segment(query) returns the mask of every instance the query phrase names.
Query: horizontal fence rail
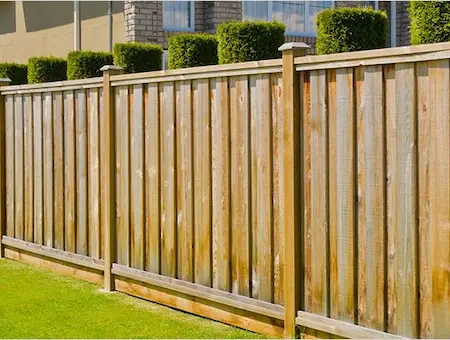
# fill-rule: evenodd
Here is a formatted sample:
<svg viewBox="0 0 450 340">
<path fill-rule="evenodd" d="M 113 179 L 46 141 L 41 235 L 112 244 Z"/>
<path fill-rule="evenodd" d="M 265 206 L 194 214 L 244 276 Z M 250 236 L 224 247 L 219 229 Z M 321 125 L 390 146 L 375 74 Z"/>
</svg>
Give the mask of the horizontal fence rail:
<svg viewBox="0 0 450 340">
<path fill-rule="evenodd" d="M 295 325 L 309 335 L 357 338 L 444 338 L 450 336 L 450 78 L 450 43 L 320 56 L 297 57 L 302 53 L 294 43 L 283 51 L 283 59 L 124 75 L 118 75 L 115 68 L 105 68 L 102 78 L 0 88 L 1 165 L 0 178 L 0 255 L 42 265 L 95 282 L 104 282 L 106 291 L 115 289 L 176 308 L 272 336 L 295 336 Z"/>
</svg>

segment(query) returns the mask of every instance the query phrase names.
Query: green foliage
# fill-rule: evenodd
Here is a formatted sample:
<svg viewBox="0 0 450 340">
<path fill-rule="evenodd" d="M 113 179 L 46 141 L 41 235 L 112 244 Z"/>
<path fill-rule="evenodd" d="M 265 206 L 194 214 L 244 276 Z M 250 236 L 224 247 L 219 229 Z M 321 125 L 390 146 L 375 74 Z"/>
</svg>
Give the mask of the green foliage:
<svg viewBox="0 0 450 340">
<path fill-rule="evenodd" d="M 175 69 L 210 65 L 214 65 L 218 63 L 217 50 L 217 40 L 215 36 L 204 34 L 185 34 L 181 35 L 176 35 L 169 38 L 169 69 Z"/>
<path fill-rule="evenodd" d="M 10 85 L 14 85 L 27 84 L 27 65 L 25 64 L 9 63 L 0 63 L 0 78 L 7 78 L 11 79 L 11 81 Z"/>
<path fill-rule="evenodd" d="M 223 23 L 219 25 L 217 30 L 218 50 L 218 56 L 220 64 L 234 63 L 279 58 L 282 54 L 277 50 L 284 42 L 285 25 L 278 22 L 247 21 L 235 22 Z"/>
<path fill-rule="evenodd" d="M 28 84 L 49 82 L 66 80 L 67 67 L 67 63 L 65 59 L 53 57 L 33 57 L 28 60 Z"/>
<path fill-rule="evenodd" d="M 411 1 L 409 10 L 410 12 L 410 22 L 411 44 L 415 45 L 420 44 L 426 44 L 444 42 L 450 41 L 450 2 L 444 1 Z"/>
<path fill-rule="evenodd" d="M 67 79 L 71 80 L 76 79 L 82 79 L 87 78 L 98 77 L 102 76 L 102 72 L 99 69 L 105 65 L 113 65 L 113 57 L 112 53 L 103 52 L 83 51 L 75 51 L 69 53 L 67 59 Z"/>
<path fill-rule="evenodd" d="M 357 51 L 381 48 L 386 47 L 386 41 L 388 25 L 388 19 L 385 12 L 368 8 L 335 8 L 322 11 L 317 16 L 317 37 L 316 48 L 318 54 L 326 54 Z"/>
<path fill-rule="evenodd" d="M 159 70 L 162 70 L 162 55 L 163 51 L 161 47 L 153 44 L 136 42 L 132 42 L 128 43 L 116 43 L 114 46 L 114 64 L 123 68 L 123 73 L 134 73 Z"/>
</svg>

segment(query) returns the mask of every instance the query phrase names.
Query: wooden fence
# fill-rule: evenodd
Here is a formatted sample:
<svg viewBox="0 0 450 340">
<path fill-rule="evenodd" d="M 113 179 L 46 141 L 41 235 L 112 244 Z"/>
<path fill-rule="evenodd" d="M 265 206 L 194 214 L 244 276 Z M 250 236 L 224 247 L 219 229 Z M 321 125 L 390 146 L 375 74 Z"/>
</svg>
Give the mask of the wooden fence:
<svg viewBox="0 0 450 340">
<path fill-rule="evenodd" d="M 1 155 L 1 254 L 7 257 L 32 262 L 104 284 L 107 290 L 114 289 L 268 335 L 295 335 L 296 325 L 306 334 L 348 337 L 450 337 L 450 43 L 323 56 L 296 57 L 296 46 L 288 45 L 281 60 L 277 60 L 118 76 L 113 68 L 105 68 L 103 78 L 0 88 Z"/>
</svg>

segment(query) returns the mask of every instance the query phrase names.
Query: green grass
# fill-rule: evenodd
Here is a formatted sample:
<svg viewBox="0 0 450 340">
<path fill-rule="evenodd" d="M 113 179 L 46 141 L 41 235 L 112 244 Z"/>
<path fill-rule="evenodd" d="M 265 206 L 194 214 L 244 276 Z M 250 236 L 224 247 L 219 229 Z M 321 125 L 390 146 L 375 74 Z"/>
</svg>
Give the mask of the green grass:
<svg viewBox="0 0 450 340">
<path fill-rule="evenodd" d="M 49 271 L 9 260 L 1 259 L 0 264 L 0 338 L 141 338 L 262 338 L 262 336 L 236 328 L 168 308 L 119 293 L 103 293 L 99 291 L 99 286 L 56 274 Z"/>
</svg>

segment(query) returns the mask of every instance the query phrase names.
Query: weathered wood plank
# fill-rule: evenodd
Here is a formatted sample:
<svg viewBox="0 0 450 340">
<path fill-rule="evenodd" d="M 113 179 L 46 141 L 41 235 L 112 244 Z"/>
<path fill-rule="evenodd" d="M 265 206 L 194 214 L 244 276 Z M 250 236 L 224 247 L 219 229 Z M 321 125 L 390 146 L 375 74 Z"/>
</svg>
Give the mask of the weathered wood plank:
<svg viewBox="0 0 450 340">
<path fill-rule="evenodd" d="M 24 239 L 29 242 L 32 242 L 34 237 L 33 204 L 33 106 L 31 94 L 26 94 L 23 99 L 23 106 L 24 150 Z"/>
<path fill-rule="evenodd" d="M 88 198 L 87 187 L 88 177 L 87 162 L 87 133 L 86 90 L 81 90 L 75 92 L 76 100 L 75 104 L 76 112 L 75 110 L 76 134 L 76 209 L 76 235 L 77 239 L 76 244 L 77 254 L 88 255 Z"/>
<path fill-rule="evenodd" d="M 381 66 L 368 66 L 361 70 L 361 77 L 357 79 L 357 102 L 362 103 L 357 112 L 358 158 L 358 259 L 358 325 L 380 330 L 384 330 L 385 320 L 384 310 L 385 292 L 385 206 L 384 202 L 385 192 L 385 159 L 383 93 L 383 75 Z"/>
<path fill-rule="evenodd" d="M 177 171 L 177 237 L 178 255 L 177 266 L 178 270 L 177 277 L 183 280 L 192 282 L 194 278 L 194 260 L 193 256 L 194 248 L 194 212 L 193 191 L 194 187 L 193 182 L 193 146 L 192 141 L 193 137 L 192 122 L 191 81 L 176 82 L 176 123 Z"/>
<path fill-rule="evenodd" d="M 23 115 L 23 95 L 15 95 L 14 100 L 14 126 L 15 136 L 14 151 L 15 173 L 15 237 L 24 240 L 24 134 L 23 127 L 24 129 Z"/>
<path fill-rule="evenodd" d="M 211 244 L 212 240 L 211 231 L 212 206 L 211 199 L 211 135 L 209 95 L 209 81 L 206 79 L 193 81 L 193 113 L 194 139 L 193 143 L 195 152 L 194 155 L 194 228 L 196 243 L 196 247 L 194 252 L 195 282 L 207 286 L 212 286 L 212 261 Z"/>
<path fill-rule="evenodd" d="M 395 226 L 396 230 L 396 251 L 395 255 L 396 267 L 396 321 L 397 325 L 396 334 L 413 338 L 418 338 L 418 313 L 417 260 L 417 202 L 416 198 L 417 190 L 417 141 L 416 130 L 417 124 L 415 95 L 416 91 L 415 66 L 411 64 L 396 64 L 395 68 L 396 86 L 396 165 L 396 190 L 395 194 L 396 212 Z"/>
<path fill-rule="evenodd" d="M 213 241 L 212 245 L 213 257 L 213 287 L 222 290 L 227 291 L 231 291 L 231 268 L 230 199 L 230 161 L 229 138 L 229 105 L 228 82 L 228 78 L 215 78 L 211 80 L 211 118 L 212 172 L 212 206 L 213 212 L 212 223 L 212 233 Z"/>
<path fill-rule="evenodd" d="M 5 100 L 6 112 L 5 122 L 6 156 L 6 235 L 10 237 L 15 237 L 15 209 L 14 205 L 15 189 L 14 152 L 15 133 L 14 124 L 14 99 L 13 95 L 8 95 Z"/>
<path fill-rule="evenodd" d="M 55 248 L 64 250 L 65 243 L 64 238 L 64 121 L 63 100 L 63 96 L 61 92 L 53 92 L 53 133 L 54 141 L 53 145 L 54 175 L 53 189 L 54 193 L 54 207 L 53 205 L 54 213 L 54 246 Z"/>
<path fill-rule="evenodd" d="M 160 101 L 161 123 L 161 274 L 168 276 L 175 277 L 177 273 L 176 215 L 176 152 L 175 109 L 174 82 L 161 83 Z"/>
<path fill-rule="evenodd" d="M 146 96 L 148 98 L 145 109 L 145 172 L 146 170 L 145 185 L 146 237 L 146 270 L 159 274 L 160 272 L 160 237 L 161 233 L 160 224 L 160 204 L 161 200 L 160 193 L 160 128 L 159 91 L 158 84 L 149 84 Z"/>
<path fill-rule="evenodd" d="M 131 243 L 131 264 L 133 268 L 144 269 L 144 264 L 145 254 L 144 249 L 145 243 L 144 218 L 144 133 L 143 129 L 144 121 L 144 116 L 143 107 L 144 103 L 143 96 L 143 85 L 137 85 L 133 87 L 133 94 L 130 111 L 130 202 L 131 223 L 130 228 L 132 232 Z"/>
<path fill-rule="evenodd" d="M 33 168 L 34 166 L 33 174 L 34 178 L 33 195 L 34 209 L 33 207 L 34 219 L 34 243 L 43 245 L 43 166 L 43 129 L 42 94 L 38 93 L 33 95 L 33 127 L 34 131 L 33 138 Z"/>
<path fill-rule="evenodd" d="M 335 131 L 330 133 L 336 140 L 330 140 L 330 149 L 332 144 L 335 149 L 329 151 L 335 158 L 335 174 L 329 174 L 335 178 L 336 182 L 330 184 L 330 197 L 336 197 L 336 216 L 330 216 L 330 236 L 330 248 L 334 248 L 331 252 L 332 256 L 336 255 L 336 265 L 330 268 L 330 289 L 336 296 L 330 303 L 330 313 L 332 318 L 350 322 L 355 320 L 355 282 L 354 278 L 355 270 L 355 253 L 356 193 L 356 153 L 355 136 L 356 128 L 353 86 L 353 69 L 336 69 L 336 108 Z"/>
<path fill-rule="evenodd" d="M 88 112 L 87 116 L 88 144 L 87 155 L 88 153 L 88 220 L 89 256 L 97 259 L 101 259 L 102 248 L 104 247 L 101 236 L 100 215 L 100 162 L 99 115 L 99 93 L 98 89 L 90 89 L 88 94 L 89 98 Z"/>
<path fill-rule="evenodd" d="M 53 129 L 52 96 L 52 92 L 46 92 L 43 96 L 43 209 L 44 219 L 43 217 L 44 227 L 43 244 L 49 247 L 54 247 L 53 211 Z"/>
<path fill-rule="evenodd" d="M 127 266 L 130 266 L 130 227 L 129 223 L 130 219 L 129 202 L 130 193 L 129 190 L 129 121 L 129 91 L 128 87 L 125 86 L 116 88 L 116 104 L 115 108 L 116 118 L 116 187 L 117 215 L 116 219 L 117 223 L 117 263 Z"/>
<path fill-rule="evenodd" d="M 250 133 L 249 126 L 250 122 L 249 111 L 250 97 L 247 76 L 230 78 L 230 122 L 231 154 L 231 203 L 232 267 L 232 293 L 249 297 L 251 284 L 251 218 L 250 211 L 251 207 L 250 184 Z"/>
<path fill-rule="evenodd" d="M 327 94 L 327 86 L 326 71 L 314 71 L 310 73 L 310 104 L 311 152 L 310 150 L 311 168 L 311 186 L 310 190 L 311 218 L 310 232 L 311 260 L 311 289 L 310 291 L 312 295 L 311 310 L 314 313 L 326 316 L 328 312 L 329 284 L 327 279 L 328 273 L 328 231 L 329 225 L 328 216 L 329 212 L 328 189 L 328 170 L 327 166 L 328 150 Z"/>
</svg>

